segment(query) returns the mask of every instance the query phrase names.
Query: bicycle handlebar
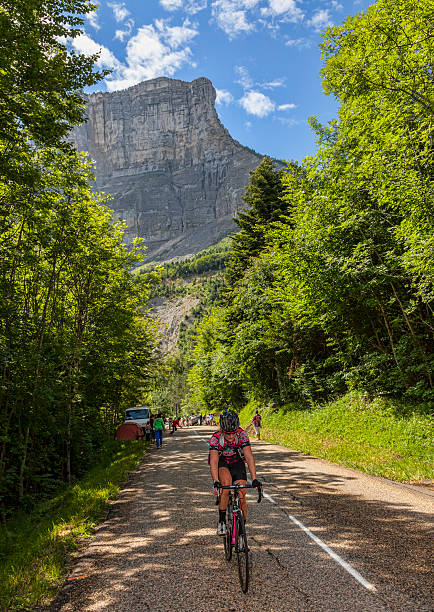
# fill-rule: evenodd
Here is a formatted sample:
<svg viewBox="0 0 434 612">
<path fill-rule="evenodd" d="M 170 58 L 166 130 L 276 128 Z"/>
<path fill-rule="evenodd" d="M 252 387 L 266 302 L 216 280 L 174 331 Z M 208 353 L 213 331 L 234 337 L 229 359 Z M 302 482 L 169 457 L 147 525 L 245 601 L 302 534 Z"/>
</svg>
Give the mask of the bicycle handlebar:
<svg viewBox="0 0 434 612">
<path fill-rule="evenodd" d="M 233 485 L 224 485 L 226 486 L 221 485 L 219 486 L 219 490 L 235 490 L 242 489 L 255 488 L 257 487 L 253 487 L 251 484 L 243 485 L 235 484 Z M 257 503 L 260 503 L 262 498 L 262 487 L 259 487 L 258 492 L 258 498 Z M 218 505 L 220 495 L 218 495 L 217 498 L 216 505 Z"/>
</svg>

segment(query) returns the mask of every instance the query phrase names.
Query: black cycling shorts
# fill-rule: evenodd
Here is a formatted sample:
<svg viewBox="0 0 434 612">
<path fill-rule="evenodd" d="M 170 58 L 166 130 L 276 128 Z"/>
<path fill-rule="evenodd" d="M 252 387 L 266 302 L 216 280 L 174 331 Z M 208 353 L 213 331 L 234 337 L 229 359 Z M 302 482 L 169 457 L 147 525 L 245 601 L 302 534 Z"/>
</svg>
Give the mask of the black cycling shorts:
<svg viewBox="0 0 434 612">
<path fill-rule="evenodd" d="M 246 467 L 244 461 L 237 461 L 228 465 L 224 460 L 220 459 L 218 466 L 219 468 L 224 467 L 229 470 L 232 477 L 232 482 L 235 482 L 239 480 L 243 480 L 247 481 Z"/>
</svg>

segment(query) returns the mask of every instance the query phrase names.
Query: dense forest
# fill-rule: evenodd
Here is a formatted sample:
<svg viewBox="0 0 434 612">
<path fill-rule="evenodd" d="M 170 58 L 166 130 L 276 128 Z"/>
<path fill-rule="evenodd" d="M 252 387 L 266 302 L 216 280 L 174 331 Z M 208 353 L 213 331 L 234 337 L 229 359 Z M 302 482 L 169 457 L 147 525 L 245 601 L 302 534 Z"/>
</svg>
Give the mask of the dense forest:
<svg viewBox="0 0 434 612">
<path fill-rule="evenodd" d="M 433 164 L 434 90 L 433 73 L 434 41 L 432 3 L 424 0 L 380 0 L 363 13 L 348 18 L 342 26 L 328 29 L 322 45 L 324 91 L 340 101 L 338 118 L 325 127 L 312 117 L 311 125 L 318 138 L 318 153 L 299 164 L 291 161 L 284 170 L 276 169 L 267 157 L 253 173 L 244 198 L 247 207 L 236 219 L 240 232 L 234 235 L 220 298 L 197 326 L 194 348 L 187 354 L 191 365 L 188 376 L 189 390 L 184 401 L 189 410 L 218 410 L 226 402 L 239 409 L 252 399 L 278 406 L 292 403 L 302 407 L 358 389 L 372 397 L 390 395 L 428 412 L 433 406 L 433 375 L 434 183 Z"/>
<path fill-rule="evenodd" d="M 105 75 L 94 70 L 96 58 L 68 52 L 64 40 L 78 35 L 86 13 L 94 8 L 85 0 L 18 0 L 1 2 L 0 13 L 0 387 L 0 511 L 3 519 L 12 508 L 27 508 L 40 498 L 87 471 L 97 459 L 104 440 L 111 436 L 120 411 L 142 398 L 154 367 L 153 350 L 157 341 L 156 327 L 142 307 L 148 297 L 155 273 L 134 276 L 130 271 L 141 260 L 143 251 L 139 242 L 128 252 L 122 241 L 123 224 L 113 223 L 106 199 L 91 191 L 88 184 L 93 174 L 88 160 L 75 152 L 67 141 L 68 132 L 83 120 L 82 88 L 96 83 Z"/>
</svg>

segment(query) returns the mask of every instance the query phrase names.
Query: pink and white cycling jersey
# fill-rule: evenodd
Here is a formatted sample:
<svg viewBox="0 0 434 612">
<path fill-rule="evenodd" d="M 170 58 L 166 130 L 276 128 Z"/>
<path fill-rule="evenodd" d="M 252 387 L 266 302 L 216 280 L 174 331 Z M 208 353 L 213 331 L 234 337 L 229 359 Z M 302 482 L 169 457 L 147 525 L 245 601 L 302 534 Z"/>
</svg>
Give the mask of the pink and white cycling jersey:
<svg viewBox="0 0 434 612">
<path fill-rule="evenodd" d="M 248 436 L 244 430 L 238 427 L 234 440 L 229 442 L 224 437 L 223 432 L 219 431 L 214 433 L 210 440 L 209 446 L 210 450 L 217 450 L 219 453 L 219 458 L 223 460 L 227 465 L 234 463 L 243 459 L 242 449 L 247 446 L 250 446 L 250 441 Z"/>
</svg>

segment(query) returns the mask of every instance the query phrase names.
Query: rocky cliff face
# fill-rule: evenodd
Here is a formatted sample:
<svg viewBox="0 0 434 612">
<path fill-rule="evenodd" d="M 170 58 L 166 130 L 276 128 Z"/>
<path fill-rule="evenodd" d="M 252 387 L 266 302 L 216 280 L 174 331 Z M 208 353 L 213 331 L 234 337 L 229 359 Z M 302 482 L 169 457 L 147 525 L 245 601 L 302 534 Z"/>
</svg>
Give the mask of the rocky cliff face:
<svg viewBox="0 0 434 612">
<path fill-rule="evenodd" d="M 124 218 L 127 224 L 126 241 L 130 243 L 135 236 L 142 236 L 152 259 L 164 259 L 193 253 L 215 242 L 235 229 L 232 218 L 243 205 L 241 198 L 249 179 L 249 172 L 261 162 L 261 156 L 234 140 L 220 122 L 214 106 L 216 93 L 212 84 L 207 78 L 199 78 L 190 83 L 163 77 L 141 83 L 126 90 L 110 93 L 97 93 L 87 96 L 87 122 L 73 132 L 72 139 L 78 149 L 89 153 L 96 163 L 96 181 L 98 189 L 113 196 L 110 206 L 114 209 L 116 216 Z"/>
</svg>

